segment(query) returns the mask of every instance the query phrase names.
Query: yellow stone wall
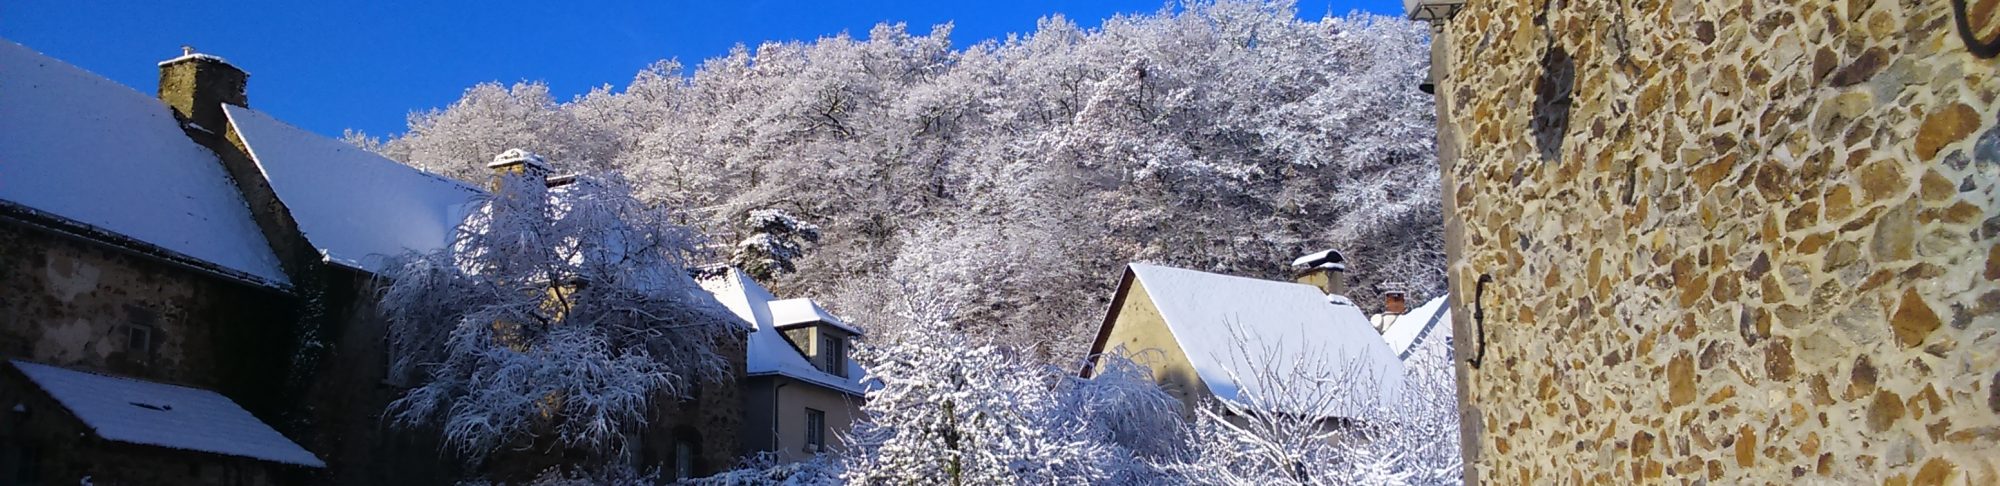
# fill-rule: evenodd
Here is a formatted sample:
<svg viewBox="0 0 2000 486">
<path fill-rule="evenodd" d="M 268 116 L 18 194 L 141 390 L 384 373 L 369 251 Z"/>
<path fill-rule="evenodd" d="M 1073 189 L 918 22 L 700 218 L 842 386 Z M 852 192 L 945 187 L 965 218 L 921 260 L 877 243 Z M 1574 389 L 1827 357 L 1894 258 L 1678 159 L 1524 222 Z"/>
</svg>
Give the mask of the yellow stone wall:
<svg viewBox="0 0 2000 486">
<path fill-rule="evenodd" d="M 2000 484 L 2000 237 L 2000 128 L 1995 128 L 2000 62 L 1971 52 L 1948 0 L 1758 1 L 1473 0 L 1435 37 L 1441 146 L 1454 309 L 1461 362 L 1469 477 L 1483 483 Z M 2000 0 L 1972 0 L 1966 22 L 1974 40 L 2000 38 Z"/>
<path fill-rule="evenodd" d="M 1129 282 L 1104 341 L 1102 353 L 1121 353 L 1135 362 L 1150 369 L 1156 383 L 1181 402 L 1183 413 L 1191 416 L 1203 400 L 1210 397 L 1209 392 L 1142 283 L 1128 272 L 1126 277 Z"/>
</svg>

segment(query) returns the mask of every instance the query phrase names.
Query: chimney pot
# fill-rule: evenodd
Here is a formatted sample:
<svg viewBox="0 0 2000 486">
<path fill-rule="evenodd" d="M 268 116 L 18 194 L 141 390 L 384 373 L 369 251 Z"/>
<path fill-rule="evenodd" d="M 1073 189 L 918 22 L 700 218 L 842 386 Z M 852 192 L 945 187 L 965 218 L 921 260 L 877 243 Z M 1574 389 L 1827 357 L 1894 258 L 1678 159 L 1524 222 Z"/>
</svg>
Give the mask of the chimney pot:
<svg viewBox="0 0 2000 486">
<path fill-rule="evenodd" d="M 1383 314 L 1399 315 L 1408 313 L 1406 292 L 1398 290 L 1384 292 Z"/>
</svg>

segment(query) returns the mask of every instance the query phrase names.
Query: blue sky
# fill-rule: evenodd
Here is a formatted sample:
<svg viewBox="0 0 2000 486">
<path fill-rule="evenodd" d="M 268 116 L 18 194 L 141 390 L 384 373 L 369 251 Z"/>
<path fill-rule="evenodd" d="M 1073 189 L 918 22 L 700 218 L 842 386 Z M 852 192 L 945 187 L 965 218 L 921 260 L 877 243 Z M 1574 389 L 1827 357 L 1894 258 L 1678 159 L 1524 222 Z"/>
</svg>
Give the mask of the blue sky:
<svg viewBox="0 0 2000 486">
<path fill-rule="evenodd" d="M 931 25 L 953 21 L 955 45 L 1032 30 L 1038 17 L 1061 12 L 1088 28 L 1115 14 L 1153 12 L 1165 4 L 1159 0 L 1044 1 L 795 1 L 637 2 L 492 0 L 483 2 L 155 1 L 8 0 L 0 5 L 0 36 L 152 94 L 157 84 L 157 61 L 177 56 L 183 43 L 222 57 L 250 72 L 249 104 L 304 128 L 332 136 L 352 127 L 377 135 L 403 132 L 407 112 L 450 104 L 470 85 L 486 81 L 544 80 L 562 100 L 606 83 L 621 87 L 641 68 L 658 59 L 677 58 L 689 66 L 726 52 L 737 43 L 753 46 L 768 40 L 808 40 L 845 31 L 860 37 L 879 21 L 906 21 L 916 33 L 928 32 Z M 1298 3 L 1302 18 L 1359 10 L 1399 16 L 1401 0 L 1318 0 Z"/>
</svg>

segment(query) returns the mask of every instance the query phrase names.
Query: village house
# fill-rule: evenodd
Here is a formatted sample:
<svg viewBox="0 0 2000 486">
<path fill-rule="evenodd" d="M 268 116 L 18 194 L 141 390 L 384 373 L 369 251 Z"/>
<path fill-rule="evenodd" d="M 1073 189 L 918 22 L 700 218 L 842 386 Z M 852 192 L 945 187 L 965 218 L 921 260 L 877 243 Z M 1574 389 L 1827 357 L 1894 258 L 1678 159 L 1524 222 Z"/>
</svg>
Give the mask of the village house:
<svg viewBox="0 0 2000 486">
<path fill-rule="evenodd" d="M 0 42 L 0 358 L 0 398 L 15 414 L 0 433 L 0 477 L 24 482 L 73 484 L 87 474 L 98 484 L 370 484 L 451 482 L 465 474 L 429 433 L 391 430 L 381 414 L 410 382 L 389 374 L 384 324 L 370 290 L 392 256 L 443 248 L 482 190 L 417 170 L 330 138 L 298 129 L 247 106 L 247 73 L 218 57 L 194 52 L 162 62 L 158 100 L 11 42 Z M 672 477 L 704 475 L 735 463 L 742 450 L 746 376 L 741 383 L 700 387 L 696 399 L 656 405 L 639 440 L 639 461 Z M 495 161 L 495 171 L 526 171 L 533 158 L 518 154 Z M 530 459 L 506 462 L 509 474 L 531 475 L 547 464 Z M 727 350 L 742 377 L 744 349 Z M 773 328 L 818 330 L 809 323 L 787 322 Z M 262 444 L 256 451 L 218 444 Z M 103 397 L 130 397 L 121 408 Z M 828 404 L 827 413 L 852 413 Z"/>
<path fill-rule="evenodd" d="M 321 471 L 325 463 L 266 424 L 288 406 L 278 393 L 287 356 L 280 345 L 290 338 L 298 286 L 267 241 L 217 155 L 189 137 L 173 112 L 161 101 L 10 42 L 0 42 L 0 357 L 0 404 L 9 418 L 0 424 L 0 478 L 9 484 L 74 484 L 86 475 L 98 484 L 270 484 Z"/>
<path fill-rule="evenodd" d="M 1672 2 L 1411 0 L 1412 16 L 1436 22 L 1431 61 L 1462 415 L 1467 484 L 1803 483 L 1808 484 L 2000 484 L 2000 311 L 2000 20 L 1991 1 Z"/>
<path fill-rule="evenodd" d="M 814 300 L 803 298 L 781 300 L 737 268 L 724 268 L 719 276 L 703 280 L 703 285 L 737 316 L 755 328 L 746 339 L 746 377 L 743 382 L 744 413 L 741 442 L 746 453 L 769 452 L 786 461 L 804 460 L 818 453 L 836 451 L 853 422 L 862 417 L 860 408 L 866 388 L 861 367 L 848 356 L 862 332 L 824 310 Z"/>
<path fill-rule="evenodd" d="M 1330 411 L 1337 417 L 1355 417 L 1363 408 L 1394 402 L 1403 379 L 1403 365 L 1364 313 L 1344 296 L 1344 263 L 1338 252 L 1326 251 L 1299 258 L 1297 282 L 1270 281 L 1139 263 L 1128 265 L 1088 355 L 1121 354 L 1149 369 L 1155 381 L 1183 404 L 1184 413 L 1191 413 L 1206 400 L 1221 400 L 1249 406 L 1253 402 L 1280 403 L 1295 398 L 1281 394 L 1308 395 L 1340 393 L 1340 409 Z M 1292 377 L 1304 374 L 1355 379 L 1351 383 L 1303 382 Z M 1344 385 L 1357 385 L 1369 392 L 1333 391 Z M 1100 363 L 1093 361 L 1082 373 L 1088 378 Z"/>
</svg>

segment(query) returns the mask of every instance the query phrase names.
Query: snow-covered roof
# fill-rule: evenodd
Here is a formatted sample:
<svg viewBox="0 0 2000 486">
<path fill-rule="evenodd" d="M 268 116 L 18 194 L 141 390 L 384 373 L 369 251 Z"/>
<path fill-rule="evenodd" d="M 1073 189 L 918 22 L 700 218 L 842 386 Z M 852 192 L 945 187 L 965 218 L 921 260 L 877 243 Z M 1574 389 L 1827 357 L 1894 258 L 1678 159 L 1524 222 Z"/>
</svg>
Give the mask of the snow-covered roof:
<svg viewBox="0 0 2000 486">
<path fill-rule="evenodd" d="M 1407 359 L 1413 349 L 1428 339 L 1442 339 L 1451 334 L 1450 312 L 1448 306 L 1448 296 L 1441 296 L 1426 303 L 1422 306 L 1398 317 L 1382 334 L 1383 338 L 1400 359 Z"/>
<path fill-rule="evenodd" d="M 864 372 L 854 360 L 846 360 L 846 378 L 828 373 L 817 368 L 778 330 L 773 318 L 774 312 L 772 304 L 777 300 L 773 294 L 737 269 L 728 267 L 722 276 L 702 280 L 703 287 L 713 293 L 722 304 L 754 328 L 746 338 L 746 375 L 781 375 L 848 393 L 861 394 L 867 391 L 863 381 Z"/>
<path fill-rule="evenodd" d="M 1399 393 L 1403 374 L 1401 363 L 1357 307 L 1329 302 L 1328 296 L 1311 285 L 1239 277 L 1147 264 L 1132 264 L 1129 269 L 1151 299 L 1187 358 L 1211 393 L 1219 399 L 1243 403 L 1245 394 L 1265 393 L 1254 377 L 1267 366 L 1279 376 L 1297 376 L 1296 370 L 1335 373 L 1356 369 L 1377 379 L 1380 403 L 1388 403 Z M 1356 416 L 1360 410 L 1341 410 L 1341 416 Z"/>
<path fill-rule="evenodd" d="M 207 390 L 94 374 L 12 359 L 11 364 L 39 388 L 79 419 L 98 436 L 109 441 L 244 457 L 272 462 L 324 469 L 325 462 L 271 428 L 228 398 Z"/>
<path fill-rule="evenodd" d="M 259 284 L 280 288 L 290 284 L 275 255 L 251 215 L 250 210 L 214 153 L 190 140 L 166 105 L 150 96 L 10 41 L 0 40 L 0 200 L 153 246 Z"/>
<path fill-rule="evenodd" d="M 772 325 L 779 328 L 819 322 L 839 328 L 853 334 L 861 334 L 860 330 L 847 324 L 821 307 L 813 300 L 809 298 L 795 298 L 769 302 Z"/>
<path fill-rule="evenodd" d="M 416 169 L 346 143 L 296 128 L 252 109 L 225 105 L 227 114 L 266 179 L 297 222 L 301 233 L 331 262 L 378 273 L 389 258 L 411 251 L 427 252 L 448 246 L 459 223 L 474 209 L 473 199 L 483 191 Z"/>
</svg>

